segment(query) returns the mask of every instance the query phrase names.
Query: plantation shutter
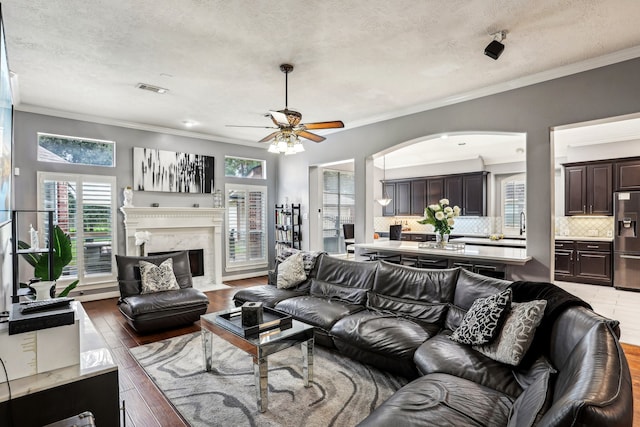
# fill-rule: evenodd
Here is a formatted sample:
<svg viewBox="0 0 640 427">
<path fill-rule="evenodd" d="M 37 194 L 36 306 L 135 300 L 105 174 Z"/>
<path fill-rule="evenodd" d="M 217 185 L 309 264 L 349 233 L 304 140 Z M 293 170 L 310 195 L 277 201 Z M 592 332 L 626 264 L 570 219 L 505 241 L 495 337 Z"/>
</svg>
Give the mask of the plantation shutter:
<svg viewBox="0 0 640 427">
<path fill-rule="evenodd" d="M 70 236 L 72 244 L 73 260 L 64 268 L 61 279 L 80 279 L 80 285 L 90 284 L 114 280 L 116 276 L 112 250 L 116 246 L 115 203 L 115 177 L 62 174 L 39 172 L 39 205 L 41 210 L 54 212 L 54 224 L 58 226 Z M 46 215 L 40 215 L 39 223 L 44 231 L 43 236 L 47 235 Z"/>
<path fill-rule="evenodd" d="M 266 187 L 234 185 L 229 184 L 226 188 L 227 200 L 227 268 L 254 266 L 264 266 L 267 262 L 267 196 Z"/>
<path fill-rule="evenodd" d="M 525 181 L 508 181 L 504 183 L 503 213 L 504 227 L 509 228 L 519 229 L 520 223 L 520 213 L 525 211 L 526 207 L 525 200 Z"/>
</svg>

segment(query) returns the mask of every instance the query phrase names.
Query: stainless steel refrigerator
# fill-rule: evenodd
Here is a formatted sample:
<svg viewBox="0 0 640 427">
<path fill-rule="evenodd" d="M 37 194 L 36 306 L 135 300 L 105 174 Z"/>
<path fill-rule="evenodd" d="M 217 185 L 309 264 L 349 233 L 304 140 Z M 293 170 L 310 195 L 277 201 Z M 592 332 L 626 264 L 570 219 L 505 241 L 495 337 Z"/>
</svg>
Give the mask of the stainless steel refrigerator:
<svg viewBox="0 0 640 427">
<path fill-rule="evenodd" d="M 640 241 L 638 220 L 640 216 L 640 191 L 633 191 L 629 192 L 614 192 L 614 240 L 613 244 L 614 250 L 614 274 L 613 279 L 615 287 L 629 289 L 640 290 Z"/>
</svg>

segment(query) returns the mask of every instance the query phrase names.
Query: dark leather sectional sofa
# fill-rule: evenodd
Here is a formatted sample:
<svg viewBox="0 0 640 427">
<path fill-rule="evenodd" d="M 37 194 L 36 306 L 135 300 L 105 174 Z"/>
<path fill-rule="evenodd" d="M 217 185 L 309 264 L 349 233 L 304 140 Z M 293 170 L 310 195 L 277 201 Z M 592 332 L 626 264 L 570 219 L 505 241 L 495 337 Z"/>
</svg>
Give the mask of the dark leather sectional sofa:
<svg viewBox="0 0 640 427">
<path fill-rule="evenodd" d="M 384 262 L 357 262 L 321 255 L 307 281 L 292 289 L 279 289 L 272 284 L 240 290 L 234 296 L 236 306 L 248 301 L 260 301 L 316 327 L 316 343 L 331 347 L 352 358 L 413 380 L 397 392 L 361 422 L 360 426 L 526 426 L 631 426 L 633 415 L 632 385 L 628 365 L 618 339 L 619 333 L 617 322 L 598 316 L 582 301 L 551 284 L 513 282 L 485 277 L 460 269 L 433 270 L 408 267 Z M 495 361 L 466 345 L 452 341 L 448 337 L 458 326 L 475 299 L 493 294 L 512 287 L 514 303 L 546 298 L 548 305 L 531 347 L 520 365 L 515 367 Z"/>
</svg>

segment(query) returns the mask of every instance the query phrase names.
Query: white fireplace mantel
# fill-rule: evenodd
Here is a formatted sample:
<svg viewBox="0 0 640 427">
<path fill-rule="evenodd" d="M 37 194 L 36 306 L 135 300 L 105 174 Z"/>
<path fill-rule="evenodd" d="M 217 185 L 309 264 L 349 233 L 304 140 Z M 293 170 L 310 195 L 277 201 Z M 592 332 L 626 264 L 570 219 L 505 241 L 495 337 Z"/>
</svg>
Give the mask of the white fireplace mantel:
<svg viewBox="0 0 640 427">
<path fill-rule="evenodd" d="M 144 253 L 179 250 L 204 249 L 205 269 L 205 277 L 194 277 L 194 287 L 204 291 L 222 284 L 222 228 L 224 224 L 225 208 L 156 207 L 121 207 L 120 209 L 124 216 L 126 255 L 133 256 L 140 255 L 140 247 L 135 244 L 135 233 L 139 231 L 148 231 L 151 236 L 149 243 L 144 245 Z"/>
</svg>

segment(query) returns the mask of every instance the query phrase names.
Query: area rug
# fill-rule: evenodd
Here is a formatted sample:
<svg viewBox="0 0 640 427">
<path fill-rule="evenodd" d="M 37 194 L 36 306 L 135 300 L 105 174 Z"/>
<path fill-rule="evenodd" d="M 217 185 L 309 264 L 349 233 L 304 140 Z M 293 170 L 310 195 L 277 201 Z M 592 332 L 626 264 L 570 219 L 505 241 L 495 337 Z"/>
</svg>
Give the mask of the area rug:
<svg viewBox="0 0 640 427">
<path fill-rule="evenodd" d="M 404 379 L 357 362 L 322 347 L 315 345 L 313 382 L 309 388 L 304 388 L 302 372 L 302 357 L 299 345 L 269 356 L 269 378 L 268 410 L 261 414 L 257 408 L 252 357 L 214 335 L 213 348 L 214 371 L 204 373 L 201 336 L 199 332 L 129 349 L 132 354 L 169 400 L 191 426 L 236 426 L 311 427 L 344 427 L 356 425 L 385 400 L 406 383 Z"/>
</svg>

